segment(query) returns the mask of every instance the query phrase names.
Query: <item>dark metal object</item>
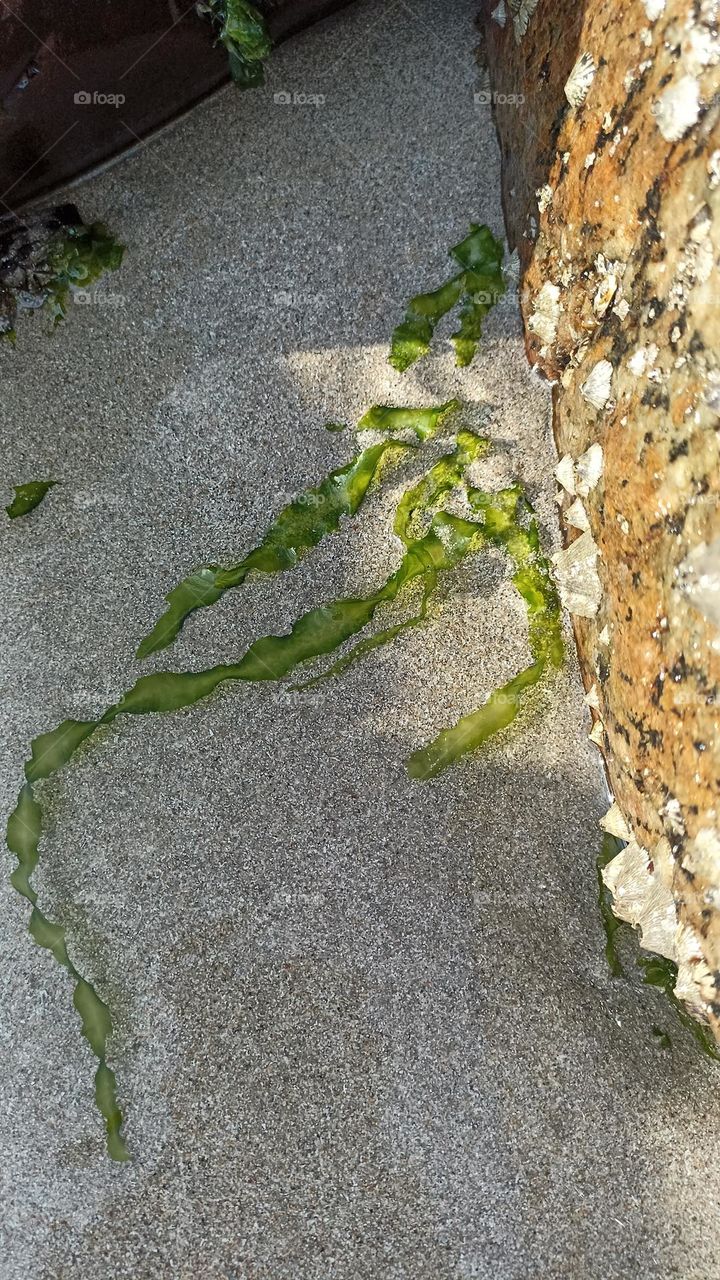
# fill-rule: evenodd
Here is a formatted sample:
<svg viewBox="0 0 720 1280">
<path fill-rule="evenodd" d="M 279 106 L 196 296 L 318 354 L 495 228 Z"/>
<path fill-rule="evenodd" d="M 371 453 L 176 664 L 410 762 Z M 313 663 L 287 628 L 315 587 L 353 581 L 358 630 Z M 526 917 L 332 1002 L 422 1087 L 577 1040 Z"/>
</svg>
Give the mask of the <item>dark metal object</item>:
<svg viewBox="0 0 720 1280">
<path fill-rule="evenodd" d="M 214 45 L 211 25 L 183 0 L 47 0 L 9 0 L 0 4 L 0 219 L 28 203 L 44 198 L 67 182 L 133 146 L 184 112 L 228 80 L 226 51 Z M 351 1 L 339 0 L 255 0 L 266 16 L 273 40 L 279 42 Z"/>
</svg>

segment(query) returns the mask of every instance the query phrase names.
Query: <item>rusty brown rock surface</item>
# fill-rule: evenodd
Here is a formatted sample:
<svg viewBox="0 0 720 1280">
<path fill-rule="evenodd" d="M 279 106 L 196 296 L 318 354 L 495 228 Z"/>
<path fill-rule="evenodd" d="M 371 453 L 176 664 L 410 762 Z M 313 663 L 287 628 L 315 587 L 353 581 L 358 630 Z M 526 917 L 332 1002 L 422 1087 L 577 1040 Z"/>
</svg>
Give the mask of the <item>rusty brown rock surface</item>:
<svg viewBox="0 0 720 1280">
<path fill-rule="evenodd" d="M 591 0 L 581 9 L 570 0 L 515 0 L 510 6 L 486 0 L 481 22 L 504 164 L 504 201 L 509 235 L 523 266 L 523 310 L 529 359 L 555 382 L 555 430 L 559 453 L 577 460 L 593 443 L 602 447 L 602 474 L 593 488 L 580 482 L 581 497 L 563 490 L 561 509 L 568 542 L 583 536 L 597 545 L 598 601 L 573 618 L 587 684 L 597 692 L 595 737 L 604 752 L 612 791 L 639 844 L 648 852 L 648 880 L 659 873 L 672 894 L 677 913 L 668 953 L 680 961 L 683 998 L 720 1033 L 720 463 L 720 49 L 717 0 L 633 0 L 619 8 L 613 0 Z M 566 465 L 561 474 L 576 491 L 578 474 Z M 572 505 L 571 521 L 590 522 L 585 534 L 566 520 Z"/>
</svg>

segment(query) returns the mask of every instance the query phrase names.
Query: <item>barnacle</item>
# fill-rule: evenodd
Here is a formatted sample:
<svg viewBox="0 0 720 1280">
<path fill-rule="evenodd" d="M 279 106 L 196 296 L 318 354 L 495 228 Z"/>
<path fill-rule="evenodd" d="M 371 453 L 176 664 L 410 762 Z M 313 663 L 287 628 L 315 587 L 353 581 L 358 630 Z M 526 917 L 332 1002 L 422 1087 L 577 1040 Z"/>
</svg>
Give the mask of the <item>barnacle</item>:
<svg viewBox="0 0 720 1280">
<path fill-rule="evenodd" d="M 552 555 L 554 575 L 562 602 L 569 612 L 585 617 L 593 617 L 597 613 L 602 596 L 602 588 L 596 566 L 599 550 L 590 532 L 584 532 L 565 549 Z"/>
<path fill-rule="evenodd" d="M 573 67 L 564 88 L 565 96 L 571 107 L 579 107 L 586 97 L 595 74 L 596 68 L 591 54 L 585 52 L 580 55 Z"/>
<path fill-rule="evenodd" d="M 611 364 L 608 360 L 604 359 L 596 363 L 580 389 L 584 398 L 597 409 L 602 409 L 606 404 L 610 396 L 610 391 L 613 369 Z"/>
<path fill-rule="evenodd" d="M 700 111 L 700 98 L 698 81 L 691 75 L 685 75 L 665 89 L 653 107 L 653 112 L 659 129 L 665 139 L 671 142 L 680 140 L 698 119 Z"/>
</svg>

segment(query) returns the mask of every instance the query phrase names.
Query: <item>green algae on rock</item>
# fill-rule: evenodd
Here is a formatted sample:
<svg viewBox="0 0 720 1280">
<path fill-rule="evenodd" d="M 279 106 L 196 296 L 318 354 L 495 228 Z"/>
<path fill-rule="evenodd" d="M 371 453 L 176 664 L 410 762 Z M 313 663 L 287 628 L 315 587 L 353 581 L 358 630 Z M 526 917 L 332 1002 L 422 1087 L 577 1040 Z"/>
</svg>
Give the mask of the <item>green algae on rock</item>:
<svg viewBox="0 0 720 1280">
<path fill-rule="evenodd" d="M 473 223 L 467 237 L 449 252 L 462 269 L 435 291 L 417 295 L 410 300 L 404 320 L 393 331 L 389 361 L 398 371 L 402 372 L 428 353 L 436 324 L 462 300 L 459 329 L 450 337 L 455 348 L 457 365 L 463 367 L 470 363 L 478 347 L 482 332 L 482 321 L 505 291 L 502 269 L 503 248 L 487 226 Z"/>
<path fill-rule="evenodd" d="M 13 486 L 15 495 L 12 502 L 4 509 L 11 520 L 27 514 L 36 508 L 42 501 L 51 487 L 57 484 L 57 481 L 51 479 L 43 481 L 33 481 Z"/>
<path fill-rule="evenodd" d="M 596 861 L 596 867 L 598 886 L 598 905 L 606 939 L 605 946 L 605 956 L 612 975 L 616 977 L 622 976 L 623 971 L 617 948 L 616 937 L 624 922 L 615 916 L 612 907 L 612 895 L 604 880 L 602 872 L 607 865 L 619 854 L 623 847 L 623 841 L 608 833 L 604 833 L 600 851 Z"/>
</svg>

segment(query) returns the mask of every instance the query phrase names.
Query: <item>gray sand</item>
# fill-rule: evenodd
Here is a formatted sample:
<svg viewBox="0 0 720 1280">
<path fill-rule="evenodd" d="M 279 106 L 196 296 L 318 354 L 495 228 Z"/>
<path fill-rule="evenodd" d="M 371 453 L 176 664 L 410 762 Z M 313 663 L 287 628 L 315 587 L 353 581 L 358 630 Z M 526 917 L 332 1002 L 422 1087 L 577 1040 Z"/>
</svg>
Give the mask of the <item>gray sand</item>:
<svg viewBox="0 0 720 1280">
<path fill-rule="evenodd" d="M 441 617 L 303 697 L 278 689 L 235 687 L 183 714 L 120 723 L 46 790 L 52 819 L 37 880 L 45 908 L 71 925 L 74 957 L 112 1006 L 118 1027 L 113 1050 L 133 1164 L 111 1166 L 91 1097 L 93 1059 L 80 1038 L 66 978 L 26 936 L 27 910 L 2 879 L 1 1280 L 89 1280 L 94 1277 L 272 1279 L 716 1277 L 720 1272 L 720 1201 L 716 1160 L 718 1076 L 658 993 L 608 976 L 596 907 L 594 862 L 606 793 L 573 662 L 514 732 L 425 787 L 407 779 L 407 753 L 476 704 L 527 660 L 524 614 L 499 559 L 468 565 L 447 584 Z M 5 481 L 52 475 L 63 481 L 27 520 L 2 523 L 5 660 L 3 807 L 11 809 L 29 739 L 66 716 L 95 713 L 137 677 L 132 653 L 177 577 L 204 561 L 227 561 L 252 545 L 282 501 L 351 455 L 353 439 L 321 429 L 328 417 L 353 421 L 373 401 L 463 397 L 497 443 L 481 473 L 490 484 L 518 475 L 534 495 L 547 544 L 556 544 L 548 391 L 526 371 L 515 306 L 504 302 L 489 321 L 482 355 L 467 372 L 455 370 L 447 344 L 401 379 L 385 363 L 388 337 L 408 295 L 443 279 L 447 247 L 465 234 L 470 218 L 501 228 L 497 151 L 487 108 L 474 105 L 473 0 L 444 6 L 362 3 L 275 53 L 266 90 L 243 96 L 230 90 L 74 193 L 86 218 L 104 216 L 129 247 L 125 266 L 49 340 L 39 320 L 23 324 L 16 352 L 0 352 Z M 364 514 L 283 579 L 257 581 L 191 622 L 179 644 L 155 666 L 201 667 L 239 655 L 254 635 L 286 629 L 298 611 L 337 593 L 369 591 L 398 559 L 389 528 L 393 497 L 420 465 L 413 460 L 367 503 Z M 320 106 L 276 104 L 281 91 L 326 96 Z M 671 1033 L 672 1052 L 651 1034 L 655 1023 Z"/>
</svg>

